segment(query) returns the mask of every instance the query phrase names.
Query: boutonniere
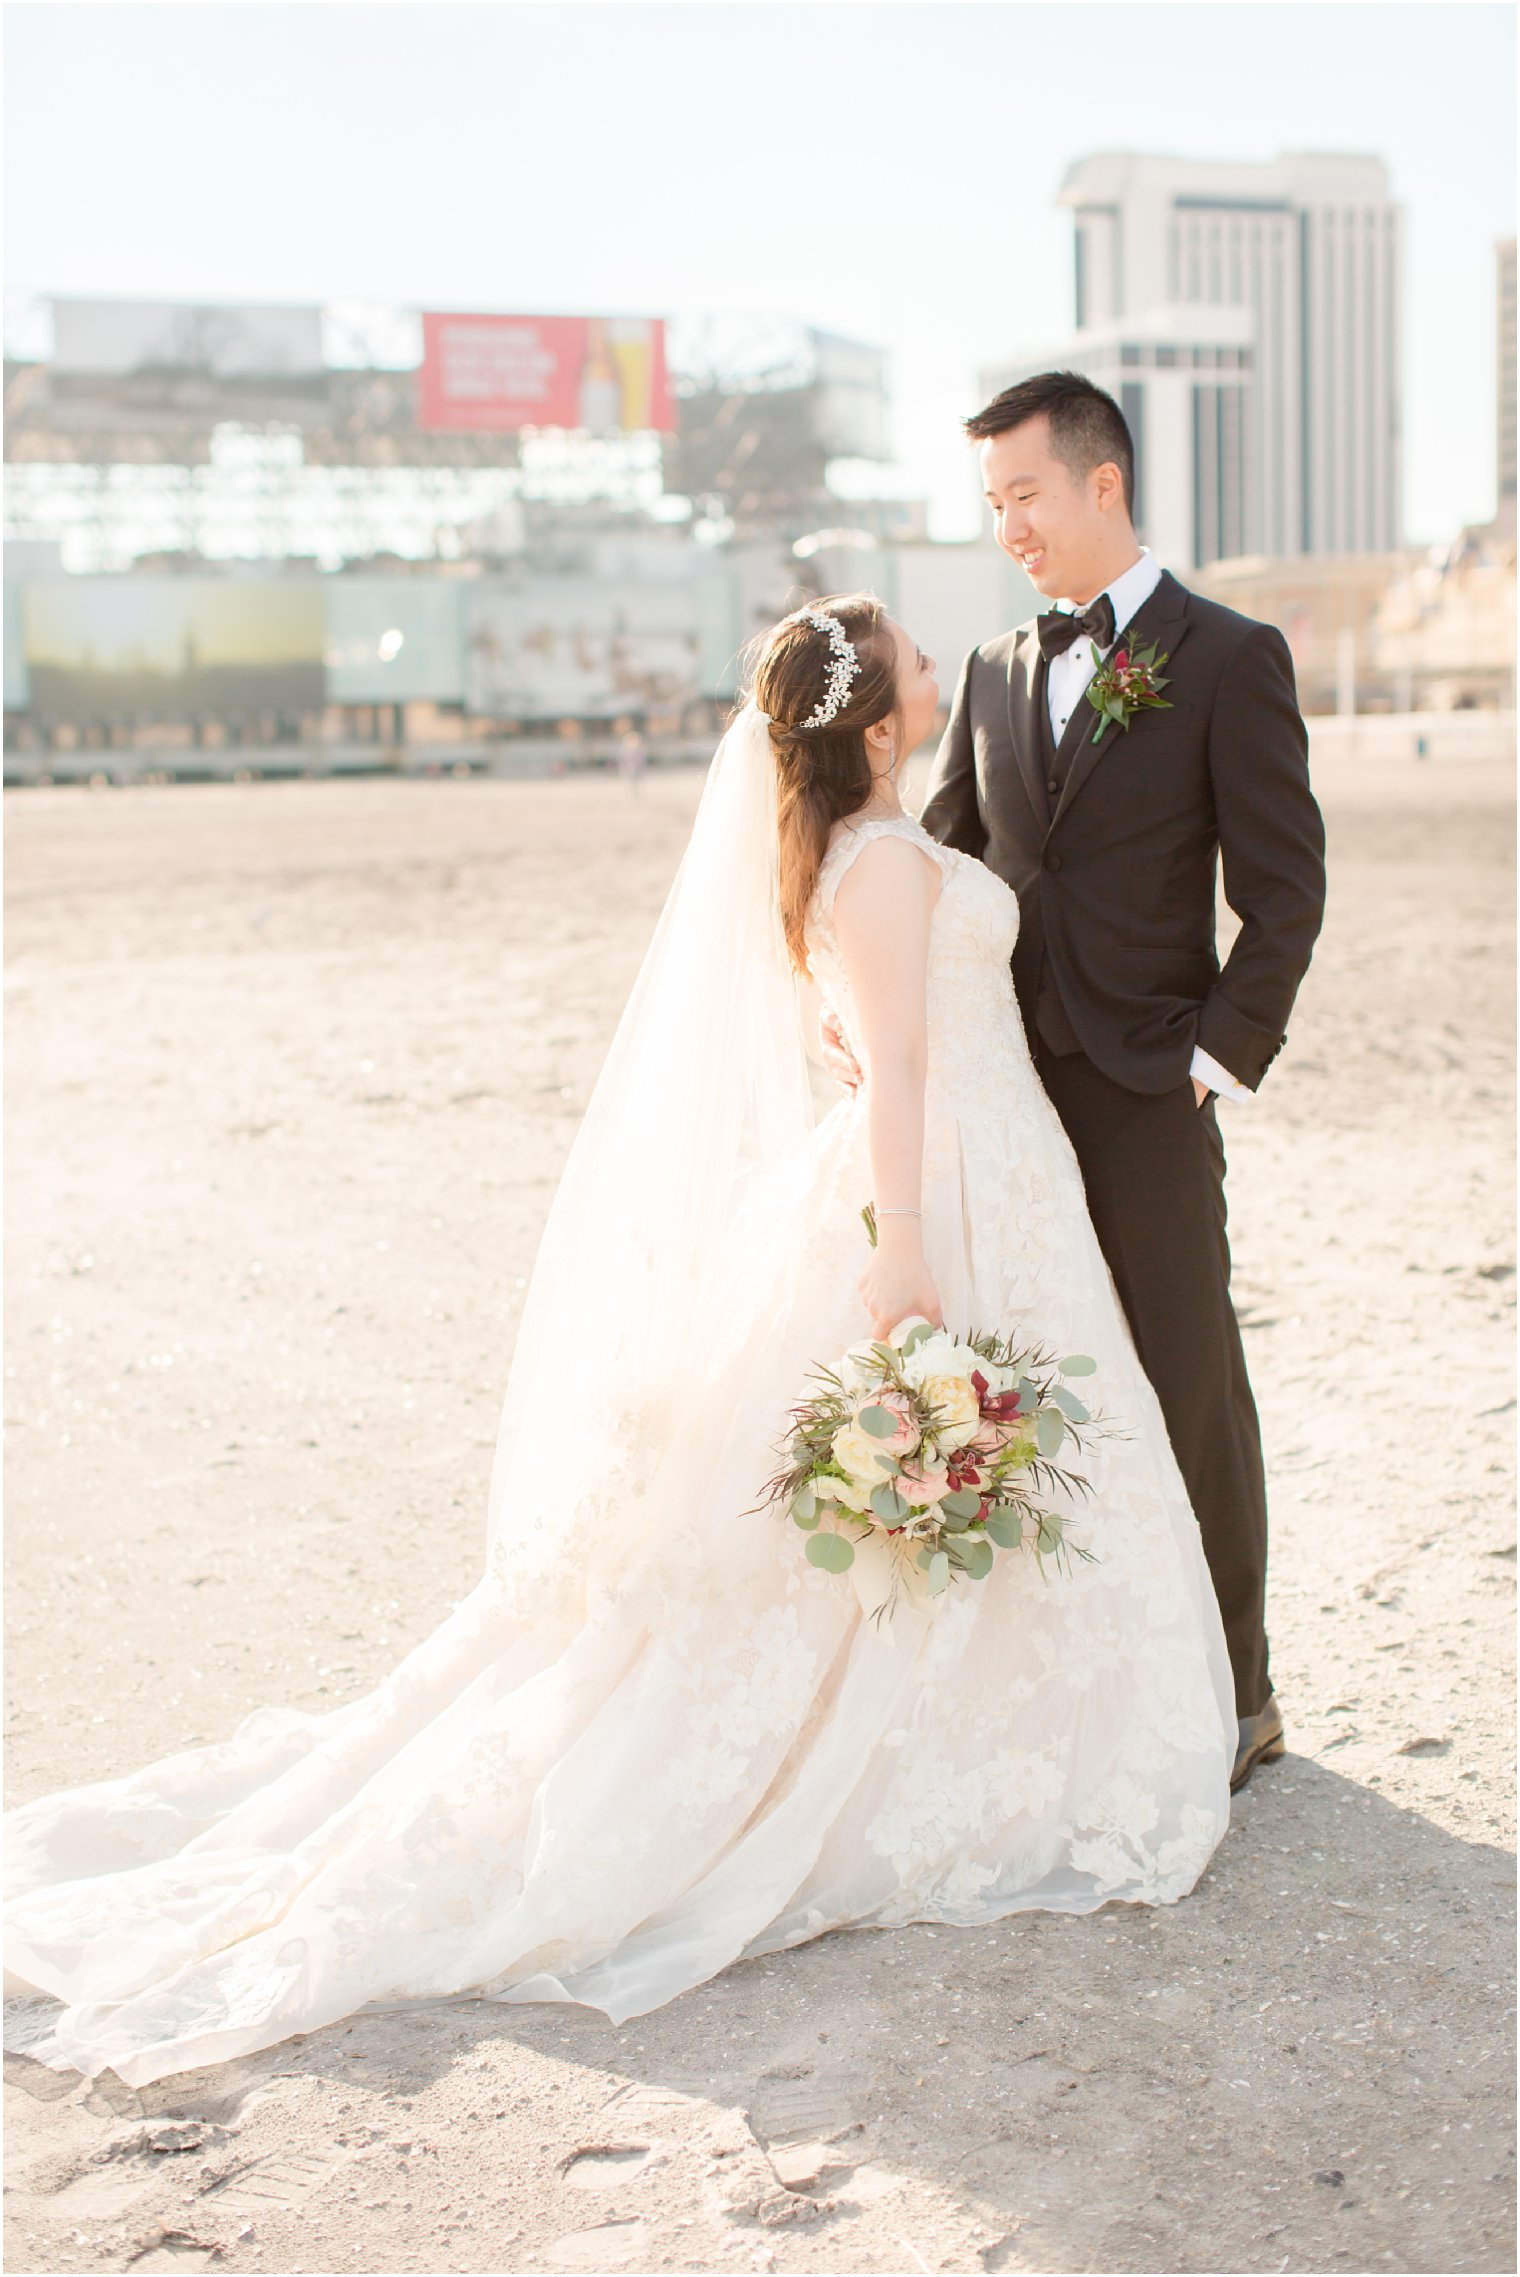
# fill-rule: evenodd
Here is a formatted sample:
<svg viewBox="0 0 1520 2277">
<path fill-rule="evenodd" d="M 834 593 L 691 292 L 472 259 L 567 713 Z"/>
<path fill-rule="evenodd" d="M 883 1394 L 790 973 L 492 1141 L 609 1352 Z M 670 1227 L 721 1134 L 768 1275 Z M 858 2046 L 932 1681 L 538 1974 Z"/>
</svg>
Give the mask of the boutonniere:
<svg viewBox="0 0 1520 2277">
<path fill-rule="evenodd" d="M 1145 708 L 1171 708 L 1169 701 L 1158 692 L 1168 683 L 1158 668 L 1168 660 L 1166 653 L 1157 658 L 1154 641 L 1147 646 L 1119 647 L 1106 663 L 1099 663 L 1085 696 L 1101 716 L 1092 741 L 1099 742 L 1110 720 L 1126 729 L 1135 711 Z"/>
</svg>

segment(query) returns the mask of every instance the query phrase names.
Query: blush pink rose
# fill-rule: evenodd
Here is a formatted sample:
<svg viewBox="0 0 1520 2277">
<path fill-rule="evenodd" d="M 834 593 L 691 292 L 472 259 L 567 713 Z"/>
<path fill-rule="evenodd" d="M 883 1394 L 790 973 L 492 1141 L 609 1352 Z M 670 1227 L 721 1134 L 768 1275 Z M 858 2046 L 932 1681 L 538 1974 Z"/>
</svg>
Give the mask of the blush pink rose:
<svg viewBox="0 0 1520 2277">
<path fill-rule="evenodd" d="M 920 1471 L 906 1466 L 894 1482 L 898 1490 L 911 1505 L 925 1505 L 939 1502 L 952 1488 L 947 1470 Z"/>
<path fill-rule="evenodd" d="M 882 1408 L 897 1419 L 897 1429 L 889 1436 L 878 1438 L 872 1435 L 874 1445 L 879 1451 L 900 1459 L 916 1450 L 920 1443 L 920 1432 L 913 1418 L 910 1403 L 900 1392 L 887 1392 L 857 1403 L 855 1414 L 857 1420 L 863 1408 L 872 1406 Z"/>
</svg>

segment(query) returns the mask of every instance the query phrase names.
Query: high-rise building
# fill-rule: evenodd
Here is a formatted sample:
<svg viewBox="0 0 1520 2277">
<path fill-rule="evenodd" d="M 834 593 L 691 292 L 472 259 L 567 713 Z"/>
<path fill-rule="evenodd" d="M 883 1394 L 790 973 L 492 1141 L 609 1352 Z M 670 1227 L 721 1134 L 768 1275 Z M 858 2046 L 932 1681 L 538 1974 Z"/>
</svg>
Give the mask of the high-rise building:
<svg viewBox="0 0 1520 2277">
<path fill-rule="evenodd" d="M 1516 240 L 1510 239 L 1497 246 L 1497 490 L 1501 514 L 1507 500 L 1513 508 L 1517 487 L 1516 464 Z"/>
<path fill-rule="evenodd" d="M 1252 383 L 1247 391 L 1242 538 L 1229 551 L 1270 554 L 1387 552 L 1402 543 L 1400 310 L 1403 216 L 1390 197 L 1386 169 L 1377 157 L 1289 153 L 1271 162 L 1197 161 L 1110 151 L 1086 157 L 1070 167 L 1059 197 L 1075 214 L 1076 351 L 1091 331 L 1184 305 L 1249 311 L 1252 322 Z M 1195 397 L 1194 419 L 1204 429 L 1221 404 L 1211 393 Z"/>
</svg>

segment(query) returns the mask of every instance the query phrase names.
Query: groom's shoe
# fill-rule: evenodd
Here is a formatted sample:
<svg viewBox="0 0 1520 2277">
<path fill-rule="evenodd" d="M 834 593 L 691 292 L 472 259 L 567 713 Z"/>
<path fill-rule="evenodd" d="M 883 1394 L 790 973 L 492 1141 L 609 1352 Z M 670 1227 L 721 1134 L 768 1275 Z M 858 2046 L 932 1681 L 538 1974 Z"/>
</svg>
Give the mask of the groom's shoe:
<svg viewBox="0 0 1520 2277">
<path fill-rule="evenodd" d="M 1257 1764 L 1278 1760 L 1285 1752 L 1284 1726 L 1275 1695 L 1269 1694 L 1265 1708 L 1258 1714 L 1240 1719 L 1238 1747 L 1230 1782 L 1231 1793 L 1238 1791 L 1246 1784 Z"/>
</svg>

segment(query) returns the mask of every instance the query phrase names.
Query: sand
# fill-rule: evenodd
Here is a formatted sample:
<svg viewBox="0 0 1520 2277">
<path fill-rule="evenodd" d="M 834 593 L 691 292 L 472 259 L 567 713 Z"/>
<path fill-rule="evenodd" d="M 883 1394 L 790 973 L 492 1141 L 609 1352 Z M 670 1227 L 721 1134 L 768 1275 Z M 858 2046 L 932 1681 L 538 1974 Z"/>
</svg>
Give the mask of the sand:
<svg viewBox="0 0 1520 2277">
<path fill-rule="evenodd" d="M 8 2268 L 255 2271 L 1498 2270 L 1511 2268 L 1510 1654 L 1513 1598 L 1510 1091 L 1512 765 L 1327 758 L 1318 775 L 1331 831 L 1331 917 L 1285 1051 L 1252 1108 L 1224 1109 L 1238 1283 L 1273 1484 L 1273 1649 L 1292 1753 L 1252 1783 L 1200 1888 L 1177 1908 L 835 1937 L 726 1976 L 622 2030 L 589 2012 L 460 2004 L 361 2019 L 140 2093 L 9 2062 Z M 474 1582 L 498 1404 L 537 1227 L 687 829 L 698 778 L 671 772 L 634 795 L 609 779 L 23 791 L 9 798 L 9 1767 L 13 1802 L 220 1734 L 265 1699 L 326 1708 L 370 1687 Z"/>
</svg>

